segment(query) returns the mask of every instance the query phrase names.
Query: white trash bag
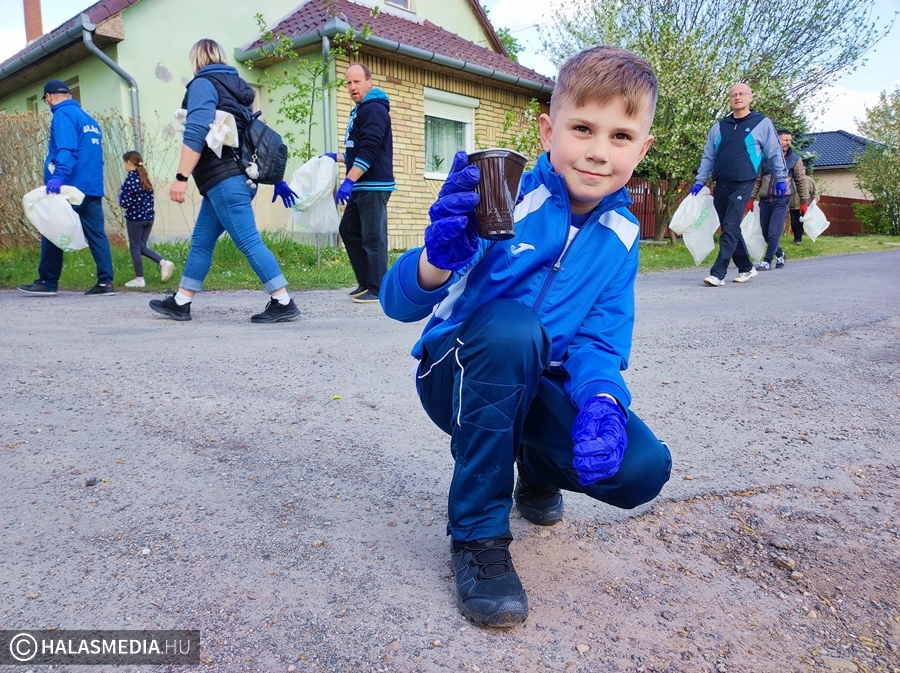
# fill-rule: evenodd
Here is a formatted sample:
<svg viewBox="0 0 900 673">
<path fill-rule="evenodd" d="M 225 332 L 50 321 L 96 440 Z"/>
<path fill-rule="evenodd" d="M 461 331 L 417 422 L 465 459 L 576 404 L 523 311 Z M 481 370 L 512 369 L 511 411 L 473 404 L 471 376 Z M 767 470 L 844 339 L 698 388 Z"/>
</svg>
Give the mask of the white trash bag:
<svg viewBox="0 0 900 673">
<path fill-rule="evenodd" d="M 47 194 L 45 185 L 24 194 L 23 203 L 26 216 L 42 235 L 62 250 L 68 252 L 75 251 L 87 247 L 79 215 L 73 210 L 72 205 L 79 205 L 83 202 L 84 194 L 73 186 L 62 186 L 59 194 Z"/>
<path fill-rule="evenodd" d="M 719 226 L 718 216 L 713 206 L 713 198 L 708 188 L 704 186 L 697 195 L 688 195 L 678 207 L 669 225 L 669 229 L 675 233 L 682 235 L 685 244 L 691 254 L 698 267 L 715 247 L 714 234 Z"/>
<path fill-rule="evenodd" d="M 767 247 L 767 242 L 763 236 L 761 227 L 759 209 L 758 203 L 755 203 L 752 211 L 746 213 L 741 223 L 741 233 L 751 259 L 754 263 L 758 263 L 765 255 Z"/>
<path fill-rule="evenodd" d="M 324 156 L 311 159 L 293 173 L 290 183 L 291 188 L 298 196 L 291 210 L 290 216 L 294 224 L 293 231 L 304 231 L 316 234 L 334 234 L 338 232 L 340 220 L 333 194 L 338 176 L 338 167 L 336 162 L 329 157 Z"/>
<path fill-rule="evenodd" d="M 800 218 L 803 225 L 803 230 L 813 243 L 830 224 L 823 212 L 815 202 L 808 206 L 806 214 Z"/>
</svg>

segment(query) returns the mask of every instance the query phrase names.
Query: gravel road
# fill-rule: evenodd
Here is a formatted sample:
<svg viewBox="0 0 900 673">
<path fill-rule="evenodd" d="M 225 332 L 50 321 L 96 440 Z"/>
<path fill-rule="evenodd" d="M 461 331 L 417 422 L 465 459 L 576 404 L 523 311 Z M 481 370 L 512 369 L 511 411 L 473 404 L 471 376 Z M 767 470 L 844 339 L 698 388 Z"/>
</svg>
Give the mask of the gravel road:
<svg viewBox="0 0 900 673">
<path fill-rule="evenodd" d="M 655 503 L 626 513 L 569 493 L 565 522 L 550 529 L 534 527 L 512 513 L 513 555 L 531 601 L 531 616 L 522 628 L 489 631 L 470 624 L 455 609 L 445 526 L 451 460 L 446 437 L 424 416 L 411 384 L 409 350 L 422 327 L 389 321 L 377 305 L 354 305 L 343 291 L 312 291 L 294 295 L 303 315 L 291 324 L 253 325 L 248 320 L 267 300 L 261 291 L 198 295 L 189 324 L 166 320 L 148 310 L 149 295 L 132 291 L 105 298 L 66 292 L 49 299 L 0 290 L 0 530 L 0 629 L 201 629 L 204 671 L 653 671 L 686 672 L 900 671 L 900 488 L 900 299 L 900 250 L 793 261 L 744 285 L 702 286 L 706 268 L 641 275 L 637 283 L 638 316 L 628 381 L 634 396 L 633 408 L 673 450 L 674 475 Z"/>
</svg>

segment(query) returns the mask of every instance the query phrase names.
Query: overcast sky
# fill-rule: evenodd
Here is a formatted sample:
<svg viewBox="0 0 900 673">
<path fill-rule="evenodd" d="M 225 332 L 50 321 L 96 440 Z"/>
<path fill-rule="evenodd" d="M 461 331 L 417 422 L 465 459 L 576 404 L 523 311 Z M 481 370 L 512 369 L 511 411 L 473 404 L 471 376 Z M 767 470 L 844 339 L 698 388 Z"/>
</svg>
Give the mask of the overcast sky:
<svg viewBox="0 0 900 673">
<path fill-rule="evenodd" d="M 876 102 L 880 91 L 892 91 L 900 82 L 900 66 L 896 63 L 900 49 L 900 21 L 868 57 L 868 62 L 852 74 L 840 80 L 824 94 L 820 100 L 810 101 L 811 108 L 817 111 L 818 117 L 813 120 L 813 130 L 822 131 L 844 130 L 856 134 L 857 128 L 854 119 L 864 115 L 866 105 L 870 106 Z M 522 64 L 544 75 L 555 76 L 555 67 L 546 57 L 540 54 L 540 43 L 535 26 L 546 26 L 550 20 L 547 0 L 481 0 L 490 11 L 490 17 L 495 26 L 509 28 L 525 49 L 519 59 Z M 24 23 L 21 0 L 0 0 L 0 16 L 4 17 L 0 31 L 0 62 L 25 47 Z M 42 0 L 42 15 L 45 33 L 92 4 L 91 0 Z M 900 0 L 875 0 L 875 14 L 881 17 L 882 23 L 896 11 L 900 11 Z M 833 100 L 828 104 L 822 102 L 828 98 Z"/>
</svg>

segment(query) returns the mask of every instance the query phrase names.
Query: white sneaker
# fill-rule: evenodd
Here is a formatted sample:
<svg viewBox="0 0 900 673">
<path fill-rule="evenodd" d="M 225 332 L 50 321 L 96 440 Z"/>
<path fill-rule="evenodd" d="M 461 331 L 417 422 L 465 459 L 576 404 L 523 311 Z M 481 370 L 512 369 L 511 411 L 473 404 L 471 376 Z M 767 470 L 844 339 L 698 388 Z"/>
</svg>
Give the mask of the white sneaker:
<svg viewBox="0 0 900 673">
<path fill-rule="evenodd" d="M 738 283 L 744 283 L 750 280 L 754 275 L 749 272 L 740 272 L 733 280 L 733 282 Z"/>
<path fill-rule="evenodd" d="M 749 273 L 751 279 L 758 275 L 758 271 L 755 267 L 751 267 L 751 269 Z"/>
<path fill-rule="evenodd" d="M 725 283 L 724 280 L 711 275 L 703 280 L 704 283 L 709 286 L 724 286 Z"/>
<path fill-rule="evenodd" d="M 143 288 L 146 284 L 144 279 L 136 278 L 132 280 L 125 283 L 125 287 L 134 288 Z"/>
<path fill-rule="evenodd" d="M 168 281 L 171 277 L 175 267 L 174 263 L 165 259 L 160 262 L 161 274 L 161 281 L 164 282 Z"/>
</svg>

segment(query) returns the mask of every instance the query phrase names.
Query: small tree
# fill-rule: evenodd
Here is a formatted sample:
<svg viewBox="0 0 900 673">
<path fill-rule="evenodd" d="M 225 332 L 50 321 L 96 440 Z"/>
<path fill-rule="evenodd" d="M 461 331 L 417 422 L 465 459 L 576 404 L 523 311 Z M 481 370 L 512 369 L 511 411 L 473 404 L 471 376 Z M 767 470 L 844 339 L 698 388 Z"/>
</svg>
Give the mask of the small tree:
<svg viewBox="0 0 900 673">
<path fill-rule="evenodd" d="M 303 130 L 303 136 L 298 137 L 292 130 L 281 134 L 290 148 L 290 155 L 305 160 L 313 157 L 312 134 L 315 106 L 321 102 L 326 91 L 335 89 L 343 84 L 341 78 L 324 84 L 324 75 L 328 73 L 336 58 L 349 52 L 358 53 L 357 37 L 366 38 L 371 31 L 368 23 L 359 33 L 351 27 L 345 34 L 334 37 L 329 59 L 325 61 L 320 58 L 308 59 L 298 54 L 291 43 L 291 39 L 282 33 L 276 34 L 268 28 L 262 15 L 258 13 L 255 18 L 263 42 L 266 46 L 261 49 L 261 58 L 277 58 L 285 64 L 279 72 L 263 71 L 258 81 L 271 93 L 281 89 L 286 90 L 277 102 L 278 123 L 291 122 Z M 376 6 L 371 12 L 373 19 L 379 11 Z M 270 97 L 267 102 L 276 103 L 275 97 Z"/>
<path fill-rule="evenodd" d="M 890 94 L 882 92 L 877 103 L 871 108 L 867 107 L 865 119 L 857 122 L 861 133 L 876 142 L 870 144 L 860 158 L 856 173 L 856 185 L 879 205 L 891 235 L 900 235 L 900 85 Z"/>
<path fill-rule="evenodd" d="M 541 112 L 540 103 L 535 99 L 531 99 L 524 110 L 516 109 L 507 111 L 502 128 L 503 135 L 513 132 L 511 139 L 502 145 L 525 155 L 529 159 L 527 169 L 531 169 L 543 150 L 540 139 L 539 120 Z"/>
<path fill-rule="evenodd" d="M 509 58 L 514 61 L 518 62 L 518 55 L 523 49 L 522 44 L 512 34 L 509 28 L 503 27 L 494 29 Z M 486 6 L 482 5 L 485 15 L 489 17 L 489 10 Z"/>
</svg>

